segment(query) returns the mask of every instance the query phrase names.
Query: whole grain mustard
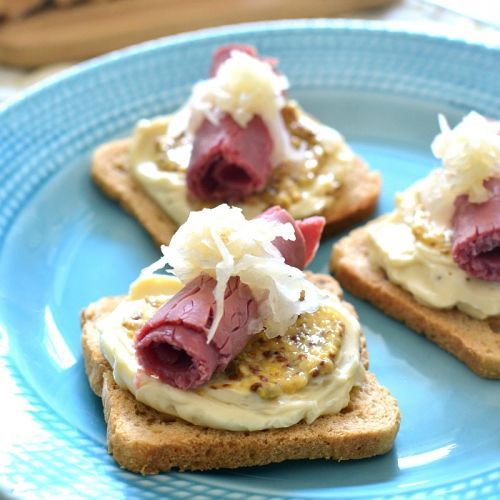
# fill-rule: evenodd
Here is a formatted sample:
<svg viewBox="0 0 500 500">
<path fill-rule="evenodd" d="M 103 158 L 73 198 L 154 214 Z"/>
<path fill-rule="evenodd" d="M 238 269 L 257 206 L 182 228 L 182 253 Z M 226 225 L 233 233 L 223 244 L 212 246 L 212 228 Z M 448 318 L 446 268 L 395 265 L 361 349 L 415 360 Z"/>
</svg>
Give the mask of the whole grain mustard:
<svg viewBox="0 0 500 500">
<path fill-rule="evenodd" d="M 263 333 L 256 335 L 239 355 L 231 363 L 226 370 L 226 381 L 219 383 L 212 383 L 210 388 L 231 387 L 241 390 L 252 391 L 264 399 L 273 399 L 283 394 L 293 394 L 307 385 L 311 379 L 331 373 L 334 368 L 334 363 L 341 345 L 345 327 L 332 308 L 323 306 L 315 312 L 301 315 L 287 331 L 286 335 L 270 339 Z"/>
</svg>

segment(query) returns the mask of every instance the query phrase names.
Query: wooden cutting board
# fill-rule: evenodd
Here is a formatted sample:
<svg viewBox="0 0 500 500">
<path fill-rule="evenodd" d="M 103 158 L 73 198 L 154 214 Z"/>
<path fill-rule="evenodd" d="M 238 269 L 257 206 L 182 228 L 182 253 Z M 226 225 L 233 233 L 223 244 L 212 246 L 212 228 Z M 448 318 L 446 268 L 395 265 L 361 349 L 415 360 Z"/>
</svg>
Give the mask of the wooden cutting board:
<svg viewBox="0 0 500 500">
<path fill-rule="evenodd" d="M 43 10 L 24 19 L 6 22 L 0 26 L 0 63 L 24 67 L 32 67 L 64 61 L 74 61 L 90 57 L 135 43 L 171 34 L 212 26 L 269 19 L 313 17 L 333 17 L 362 9 L 383 6 L 396 0 L 115 0 L 108 2 L 91 2 L 68 8 Z"/>
</svg>

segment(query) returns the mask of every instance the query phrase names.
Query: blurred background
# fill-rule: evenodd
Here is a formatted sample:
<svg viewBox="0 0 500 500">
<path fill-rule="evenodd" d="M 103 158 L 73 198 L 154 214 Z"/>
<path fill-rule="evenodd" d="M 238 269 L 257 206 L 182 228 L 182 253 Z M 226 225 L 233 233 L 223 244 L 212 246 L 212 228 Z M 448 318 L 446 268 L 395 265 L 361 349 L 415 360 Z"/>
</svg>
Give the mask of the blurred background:
<svg viewBox="0 0 500 500">
<path fill-rule="evenodd" d="M 0 103 L 22 91 L 34 83 L 79 61 L 135 43 L 167 35 L 203 28 L 243 22 L 279 19 L 337 17 L 388 21 L 431 32 L 437 31 L 479 40 L 490 45 L 500 45 L 500 0 L 0 0 Z"/>
</svg>

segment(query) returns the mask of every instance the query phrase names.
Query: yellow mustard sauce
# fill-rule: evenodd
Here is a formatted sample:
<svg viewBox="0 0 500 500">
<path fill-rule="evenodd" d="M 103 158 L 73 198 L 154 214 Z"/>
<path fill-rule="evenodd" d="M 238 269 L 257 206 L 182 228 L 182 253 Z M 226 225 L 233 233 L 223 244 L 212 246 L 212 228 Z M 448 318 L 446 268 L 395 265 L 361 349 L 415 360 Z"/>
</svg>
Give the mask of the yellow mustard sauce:
<svg viewBox="0 0 500 500">
<path fill-rule="evenodd" d="M 130 339 L 134 338 L 137 331 L 141 329 L 144 324 L 150 319 L 151 319 L 159 308 L 168 301 L 170 297 L 163 296 L 148 296 L 139 302 L 139 305 L 134 310 L 129 317 L 126 317 L 122 322 L 122 326 Z"/>
<path fill-rule="evenodd" d="M 327 155 L 325 150 L 318 140 L 314 132 L 310 130 L 298 112 L 297 106 L 289 102 L 282 110 L 282 115 L 287 129 L 291 136 L 291 143 L 293 147 L 304 151 L 305 160 L 291 168 L 289 164 L 281 164 L 274 168 L 268 183 L 261 193 L 247 197 L 249 204 L 254 197 L 270 206 L 277 205 L 287 209 L 293 204 L 301 200 L 303 191 L 308 191 L 319 173 Z M 332 183 L 332 192 L 336 190 L 339 185 Z"/>
<path fill-rule="evenodd" d="M 405 217 L 410 226 L 413 234 L 417 240 L 426 245 L 437 250 L 443 255 L 447 255 L 451 253 L 451 245 L 449 236 L 443 232 L 443 230 L 432 221 L 429 212 L 417 207 L 411 217 Z"/>
<path fill-rule="evenodd" d="M 302 193 L 310 190 L 325 165 L 328 155 L 317 136 L 308 126 L 304 117 L 294 102 L 290 102 L 282 109 L 282 115 L 287 129 L 291 136 L 291 142 L 293 147 L 304 151 L 305 160 L 292 166 L 286 162 L 273 168 L 270 179 L 263 191 L 246 197 L 241 201 L 246 205 L 259 205 L 263 203 L 267 206 L 279 205 L 286 209 L 302 199 Z M 156 138 L 155 146 L 155 162 L 160 170 L 170 172 L 184 172 L 187 168 L 192 149 L 192 143 L 183 135 L 174 139 L 162 134 Z M 197 209 L 214 207 L 218 204 L 190 199 L 190 203 Z M 339 188 L 339 182 L 331 182 L 330 192 L 325 193 L 327 197 Z M 333 201 L 333 197 L 329 197 L 326 207 Z"/>
<path fill-rule="evenodd" d="M 171 138 L 166 133 L 157 137 L 155 143 L 155 148 L 156 158 L 155 162 L 160 170 L 171 172 L 181 172 L 186 171 L 191 154 L 192 148 L 192 142 L 183 134 L 177 138 Z"/>
<path fill-rule="evenodd" d="M 134 338 L 136 332 L 144 325 L 145 321 L 143 316 L 139 311 L 128 318 L 124 319 L 122 323 L 122 326 L 125 330 L 129 338 L 132 339 Z"/>
<path fill-rule="evenodd" d="M 344 325 L 338 318 L 332 308 L 323 306 L 314 313 L 301 315 L 284 336 L 269 339 L 262 333 L 256 335 L 239 355 L 228 366 L 223 376 L 217 376 L 209 383 L 212 389 L 231 387 L 238 390 L 245 390 L 254 392 L 263 399 L 274 399 L 283 394 L 293 394 L 307 385 L 313 378 L 331 373 L 334 368 L 335 359 L 340 349 L 344 331 Z"/>
</svg>

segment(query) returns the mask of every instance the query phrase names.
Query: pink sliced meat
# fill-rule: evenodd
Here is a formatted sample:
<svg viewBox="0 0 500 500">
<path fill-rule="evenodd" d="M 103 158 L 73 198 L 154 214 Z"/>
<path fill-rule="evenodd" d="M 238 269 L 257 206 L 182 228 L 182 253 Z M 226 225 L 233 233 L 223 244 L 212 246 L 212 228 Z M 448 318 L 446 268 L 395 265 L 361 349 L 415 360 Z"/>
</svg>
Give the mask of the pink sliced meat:
<svg viewBox="0 0 500 500">
<path fill-rule="evenodd" d="M 240 353 L 251 336 L 255 333 L 250 327 L 258 318 L 258 305 L 249 287 L 240 281 L 239 277 L 231 277 L 226 288 L 223 315 L 211 342 L 207 343 L 207 334 L 214 316 L 215 304 L 213 293 L 217 281 L 206 275 L 202 275 L 189 283 L 168 302 L 161 307 L 136 335 L 135 345 L 138 361 L 144 371 L 165 383 L 183 390 L 199 387 L 209 380 L 214 373 L 223 371 L 231 360 Z M 303 269 L 313 257 L 318 246 L 325 220 L 321 217 L 312 217 L 298 222 L 285 210 L 279 207 L 272 207 L 259 216 L 269 220 L 292 224 L 295 230 L 296 240 L 291 242 L 277 237 L 272 243 L 279 249 L 287 264 Z"/>
<path fill-rule="evenodd" d="M 490 191 L 491 195 L 487 202 L 479 203 L 471 203 L 465 195 L 459 197 L 455 202 L 455 210 L 452 221 L 453 230 L 452 255 L 454 260 L 466 273 L 475 278 L 488 281 L 500 281 L 500 178 L 491 178 L 485 183 L 485 187 Z"/>
<path fill-rule="evenodd" d="M 287 264 L 300 269 L 304 269 L 312 260 L 318 248 L 322 232 L 325 225 L 325 221 L 324 217 L 316 216 L 297 221 L 284 209 L 278 206 L 275 206 L 268 209 L 259 216 L 271 221 L 278 221 L 282 223 L 291 223 L 294 228 L 296 237 L 295 241 L 285 240 L 282 237 L 274 239 L 273 244 L 280 252 L 284 258 Z"/>
<path fill-rule="evenodd" d="M 219 69 L 220 65 L 224 63 L 230 56 L 232 51 L 236 50 L 237 51 L 242 52 L 253 57 L 266 62 L 273 68 L 277 65 L 278 61 L 277 59 L 270 57 L 262 57 L 257 54 L 256 48 L 250 45 L 240 44 L 227 44 L 227 45 L 219 47 L 214 53 L 212 57 L 212 63 L 210 71 L 210 77 L 214 77 Z"/>
<path fill-rule="evenodd" d="M 223 114 L 217 124 L 205 119 L 195 133 L 192 153 L 187 171 L 187 186 L 189 195 L 196 199 L 205 200 L 237 201 L 264 188 L 268 183 L 272 168 L 271 157 L 273 142 L 268 129 L 261 117 L 255 115 L 243 128 L 228 114 Z M 214 76 L 222 63 L 229 58 L 234 49 L 267 62 L 273 67 L 277 62 L 273 59 L 265 59 L 258 56 L 255 48 L 247 45 L 231 44 L 219 48 L 214 54 L 210 74 Z"/>
<path fill-rule="evenodd" d="M 320 216 L 314 216 L 301 220 L 297 220 L 296 223 L 298 229 L 302 234 L 304 238 L 306 247 L 305 250 L 306 256 L 304 268 L 312 261 L 319 247 L 320 241 L 326 221 L 324 217 Z"/>
<path fill-rule="evenodd" d="M 147 374 L 157 377 L 163 382 L 183 390 L 197 387 L 208 381 L 215 372 L 223 371 L 229 362 L 242 350 L 253 333 L 249 328 L 253 321 L 258 318 L 258 305 L 249 287 L 241 282 L 238 277 L 232 277 L 229 281 L 225 292 L 223 316 L 211 342 L 207 343 L 207 333 L 214 316 L 215 302 L 213 292 L 217 281 L 206 275 L 202 275 L 189 283 L 168 302 L 162 306 L 137 334 L 135 341 L 136 352 L 139 363 Z"/>
<path fill-rule="evenodd" d="M 254 116 L 244 129 L 236 123 L 230 115 L 226 114 L 220 119 L 218 124 L 213 124 L 208 120 L 204 120 L 196 133 L 193 145 L 193 150 L 187 172 L 187 186 L 189 194 L 196 199 L 208 200 L 237 201 L 264 188 L 268 182 L 272 170 L 271 157 L 273 143 L 267 127 L 259 116 Z"/>
<path fill-rule="evenodd" d="M 212 57 L 212 63 L 210 71 L 210 77 L 214 77 L 216 74 L 221 64 L 225 62 L 230 56 L 232 51 L 235 50 L 245 53 L 253 57 L 257 57 L 257 51 L 253 46 L 241 44 L 227 44 L 227 45 L 219 47 L 214 53 Z"/>
</svg>

